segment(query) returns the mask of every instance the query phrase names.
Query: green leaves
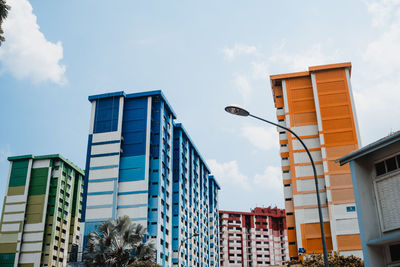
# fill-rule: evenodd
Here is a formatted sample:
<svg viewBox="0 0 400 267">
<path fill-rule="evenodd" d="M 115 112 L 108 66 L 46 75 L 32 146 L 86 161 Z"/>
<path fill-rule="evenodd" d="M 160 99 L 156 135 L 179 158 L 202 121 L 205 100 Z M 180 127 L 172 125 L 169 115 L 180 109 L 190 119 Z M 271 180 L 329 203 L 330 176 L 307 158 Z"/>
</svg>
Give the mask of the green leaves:
<svg viewBox="0 0 400 267">
<path fill-rule="evenodd" d="M 364 267 L 364 265 L 363 261 L 359 258 L 353 255 L 347 256 L 349 257 L 341 256 L 340 256 L 336 254 L 330 254 L 328 258 L 329 266 L 353 267 Z M 309 255 L 306 255 L 303 263 L 301 265 L 301 261 L 293 261 L 288 263 L 288 266 L 293 266 L 293 267 L 297 266 L 310 267 L 324 267 L 324 262 L 323 258 L 321 254 L 313 254 Z"/>
<path fill-rule="evenodd" d="M 143 242 L 145 236 L 146 230 L 142 225 L 132 223 L 130 218 L 127 215 L 113 220 L 111 219 L 98 226 L 97 231 L 94 231 L 89 234 L 88 243 L 84 256 L 84 261 L 87 266 L 107 266 L 111 267 L 118 266 L 125 266 L 138 262 L 150 263 L 155 260 L 155 251 L 154 244 L 150 242 Z M 149 267 L 153 265 L 145 265 Z"/>
<path fill-rule="evenodd" d="M 5 41 L 3 34 L 4 33 L 1 26 L 3 22 L 7 16 L 8 14 L 9 9 L 10 11 L 10 6 L 7 5 L 5 0 L 0 0 L 0 45 L 1 47 L 1 43 Z"/>
</svg>

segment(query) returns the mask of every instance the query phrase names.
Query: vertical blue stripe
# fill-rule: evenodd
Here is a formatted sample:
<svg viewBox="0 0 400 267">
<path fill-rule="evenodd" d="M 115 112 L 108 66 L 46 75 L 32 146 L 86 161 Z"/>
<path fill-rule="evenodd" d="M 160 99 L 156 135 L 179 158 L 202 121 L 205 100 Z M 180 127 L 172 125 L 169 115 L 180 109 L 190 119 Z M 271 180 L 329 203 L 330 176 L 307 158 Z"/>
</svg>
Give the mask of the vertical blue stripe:
<svg viewBox="0 0 400 267">
<path fill-rule="evenodd" d="M 93 135 L 91 134 L 89 134 L 88 139 L 87 152 L 85 169 L 84 186 L 83 194 L 82 211 L 80 222 L 85 222 L 86 209 L 87 197 L 88 188 L 89 180 L 89 170 L 90 162 L 91 148 Z M 84 243 L 84 247 L 85 249 L 85 245 Z"/>
<path fill-rule="evenodd" d="M 354 164 L 354 160 L 349 162 L 350 166 L 352 180 L 355 199 L 356 204 L 356 208 L 360 233 L 360 237 L 362 246 L 364 261 L 365 267 L 370 267 L 370 263 L 368 250 L 366 242 L 365 234 L 364 223 L 362 215 L 362 211 L 360 199 L 360 195 L 357 180 L 357 175 L 356 170 Z"/>
<path fill-rule="evenodd" d="M 94 117 L 93 129 L 93 133 L 101 133 L 106 132 L 117 131 L 118 126 L 119 108 L 120 96 L 113 96 L 108 98 L 101 98 L 96 101 L 96 105 Z"/>
</svg>

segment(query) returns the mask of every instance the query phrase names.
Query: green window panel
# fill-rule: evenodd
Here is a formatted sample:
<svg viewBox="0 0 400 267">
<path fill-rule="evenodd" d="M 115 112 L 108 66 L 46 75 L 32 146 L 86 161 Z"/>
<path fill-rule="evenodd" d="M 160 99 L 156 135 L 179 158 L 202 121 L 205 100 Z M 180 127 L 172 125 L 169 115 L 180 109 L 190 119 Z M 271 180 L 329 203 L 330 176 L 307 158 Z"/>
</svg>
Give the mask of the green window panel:
<svg viewBox="0 0 400 267">
<path fill-rule="evenodd" d="M 47 214 L 50 215 L 54 215 L 54 213 L 55 207 L 53 206 L 48 206 L 47 210 Z"/>
<path fill-rule="evenodd" d="M 50 182 L 50 186 L 57 187 L 58 183 L 58 179 L 56 178 L 52 178 Z"/>
<path fill-rule="evenodd" d="M 10 177 L 9 185 L 10 187 L 17 186 L 24 186 L 26 183 L 26 179 L 29 162 L 29 160 L 22 160 L 20 161 L 13 161 Z"/>
<path fill-rule="evenodd" d="M 0 254 L 0 266 L 7 266 L 13 267 L 14 265 L 15 257 L 15 253 L 3 253 L 5 254 Z"/>
<path fill-rule="evenodd" d="M 29 188 L 29 195 L 38 195 L 45 194 L 46 192 L 48 174 L 49 168 L 35 168 L 37 169 L 32 169 L 31 176 L 31 178 Z"/>
<path fill-rule="evenodd" d="M 50 181 L 50 185 L 48 201 L 47 212 L 47 216 L 53 216 L 54 214 L 55 209 L 56 201 L 58 201 L 57 193 L 58 179 L 56 178 L 52 178 Z"/>
</svg>

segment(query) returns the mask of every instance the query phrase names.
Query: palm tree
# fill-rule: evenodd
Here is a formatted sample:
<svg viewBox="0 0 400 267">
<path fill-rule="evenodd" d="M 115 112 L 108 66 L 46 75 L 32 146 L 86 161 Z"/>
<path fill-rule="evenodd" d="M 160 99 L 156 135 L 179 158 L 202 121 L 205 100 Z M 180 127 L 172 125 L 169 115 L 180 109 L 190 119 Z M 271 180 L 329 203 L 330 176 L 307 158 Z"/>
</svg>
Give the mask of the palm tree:
<svg viewBox="0 0 400 267">
<path fill-rule="evenodd" d="M 10 6 L 7 5 L 5 0 L 0 0 L 0 45 L 1 47 L 1 43 L 5 41 L 5 38 L 1 35 L 4 33 L 1 26 L 6 17 L 7 17 Z"/>
<path fill-rule="evenodd" d="M 130 218 L 127 215 L 116 219 L 111 219 L 98 226 L 97 231 L 90 232 L 88 239 L 88 245 L 85 251 L 84 257 L 84 261 L 87 266 L 107 266 L 111 267 L 118 266 L 127 266 L 127 265 L 141 262 L 150 263 L 155 260 L 155 251 L 154 244 L 148 241 L 144 241 L 146 230 L 142 225 L 132 223 Z"/>
</svg>

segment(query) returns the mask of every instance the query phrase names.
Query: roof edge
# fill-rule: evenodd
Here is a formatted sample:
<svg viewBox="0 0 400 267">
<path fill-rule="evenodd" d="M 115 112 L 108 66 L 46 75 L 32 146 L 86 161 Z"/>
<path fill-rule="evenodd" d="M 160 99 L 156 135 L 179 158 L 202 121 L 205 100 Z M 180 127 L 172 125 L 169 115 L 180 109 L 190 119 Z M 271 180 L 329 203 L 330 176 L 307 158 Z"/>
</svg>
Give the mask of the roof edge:
<svg viewBox="0 0 400 267">
<path fill-rule="evenodd" d="M 83 175 L 85 174 L 84 171 L 72 162 L 66 158 L 59 154 L 52 154 L 36 156 L 29 154 L 30 155 L 25 155 L 8 157 L 8 159 L 9 161 L 25 159 L 45 159 L 56 158 L 60 159 L 68 164 L 81 174 Z"/>
<path fill-rule="evenodd" d="M 211 173 L 211 171 L 204 158 L 201 154 L 199 150 L 197 148 L 195 144 L 190 136 L 187 131 L 182 124 L 183 123 L 177 123 L 173 125 L 176 126 L 174 127 L 180 128 L 189 140 L 192 145 L 203 162 L 208 171 Z"/>
<path fill-rule="evenodd" d="M 15 156 L 11 156 L 6 159 L 9 161 L 24 159 L 31 159 L 35 157 L 31 154 L 26 154 L 28 155 Z"/>
<path fill-rule="evenodd" d="M 98 99 L 111 97 L 118 96 L 123 96 L 125 97 L 126 95 L 124 91 L 117 91 L 119 92 L 104 93 L 102 94 L 92 95 L 88 97 L 88 99 L 91 103 L 94 100 L 98 100 Z"/>
<path fill-rule="evenodd" d="M 118 96 L 122 96 L 125 98 L 131 98 L 140 97 L 153 96 L 160 95 L 163 100 L 167 105 L 168 109 L 171 113 L 174 119 L 178 118 L 177 117 L 172 107 L 163 93 L 162 90 L 150 90 L 152 91 L 147 91 L 132 93 L 127 94 L 123 91 L 114 92 L 101 94 L 89 96 L 88 99 L 90 102 L 104 98 L 106 98 Z"/>
<path fill-rule="evenodd" d="M 305 76 L 309 76 L 309 71 L 303 71 L 301 72 L 296 72 L 284 74 L 270 75 L 270 80 L 277 80 L 291 78 L 301 77 Z"/>
<path fill-rule="evenodd" d="M 341 63 L 338 63 L 322 65 L 314 66 L 310 66 L 309 69 L 310 72 L 315 71 L 325 70 L 339 68 L 349 68 L 351 70 L 352 65 L 351 62 L 345 62 Z"/>
<path fill-rule="evenodd" d="M 221 188 L 214 175 L 209 175 L 209 179 L 212 179 L 217 187 L 218 190 L 221 190 Z"/>
<path fill-rule="evenodd" d="M 342 62 L 344 63 L 324 64 L 326 65 L 309 66 L 308 71 L 296 72 L 288 73 L 284 74 L 270 75 L 270 80 L 279 80 L 284 79 L 302 77 L 311 75 L 310 74 L 310 72 L 320 71 L 332 69 L 341 68 L 349 68 L 349 69 L 351 73 L 351 69 L 352 65 L 351 62 Z"/>
</svg>

